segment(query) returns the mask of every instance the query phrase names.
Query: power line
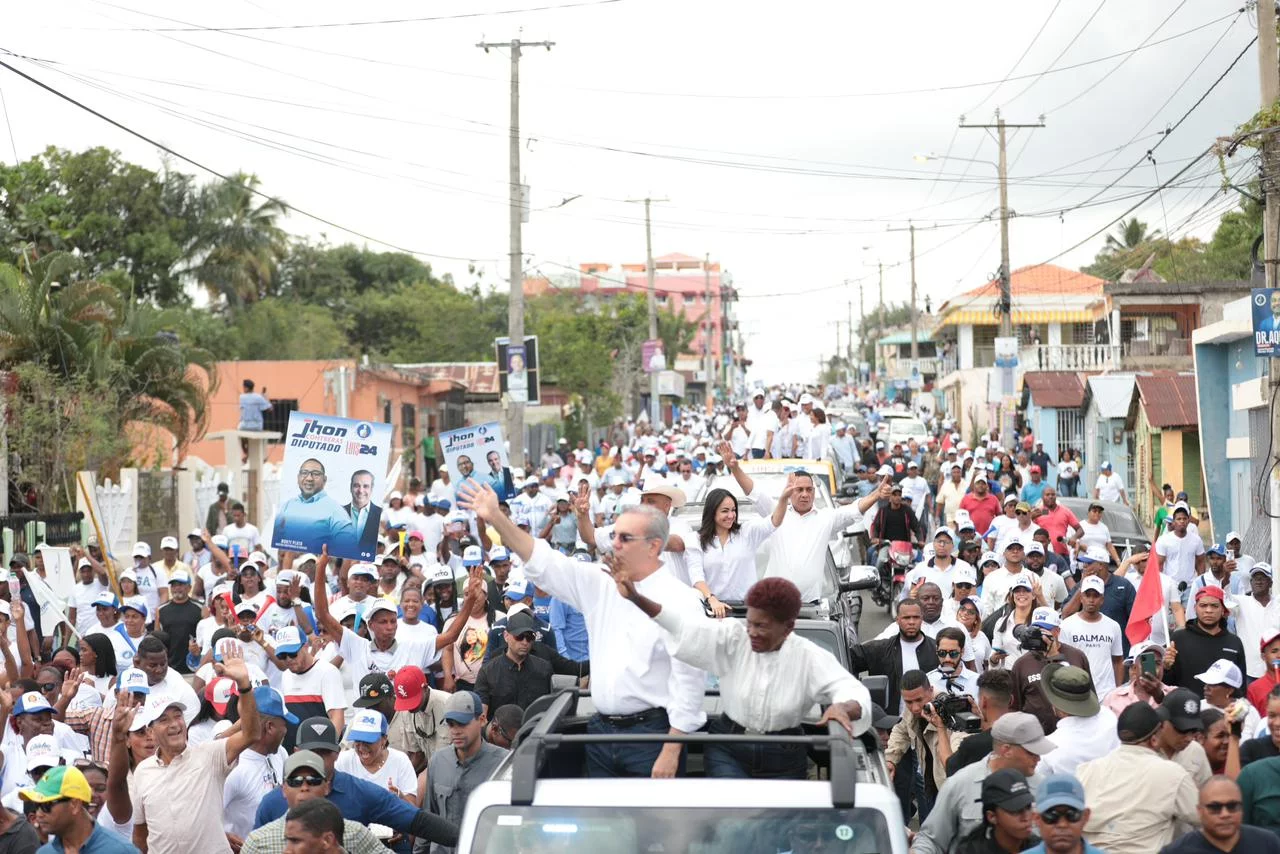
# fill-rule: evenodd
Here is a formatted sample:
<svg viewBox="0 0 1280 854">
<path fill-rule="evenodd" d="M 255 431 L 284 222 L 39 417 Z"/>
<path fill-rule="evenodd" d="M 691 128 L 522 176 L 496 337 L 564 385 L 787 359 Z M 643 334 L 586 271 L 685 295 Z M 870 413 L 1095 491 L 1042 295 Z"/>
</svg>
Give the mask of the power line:
<svg viewBox="0 0 1280 854">
<path fill-rule="evenodd" d="M 0 66 L 42 89 L 128 134 L 176 158 L 265 200 L 278 201 L 268 194 L 250 185 L 246 185 L 215 169 L 106 115 L 28 74 L 1 59 Z M 364 233 L 298 207 L 289 204 L 288 209 L 315 221 L 362 239 L 408 254 L 448 260 L 473 262 L 479 260 L 497 260 L 462 256 L 454 256 L 408 248 Z"/>
<path fill-rule="evenodd" d="M 577 2 L 510 9 L 419 17 L 318 23 L 220 27 L 210 26 L 192 26 L 156 28 L 134 28 L 68 27 L 60 29 L 91 31 L 126 32 L 205 32 L 232 33 L 287 30 L 307 30 L 417 23 L 511 15 L 615 4 L 623 0 L 582 0 Z"/>
<path fill-rule="evenodd" d="M 2 88 L 0 88 L 0 109 L 3 113 L 13 154 L 15 167 L 20 163 L 11 120 L 7 108 L 7 103 Z"/>
<path fill-rule="evenodd" d="M 975 112 L 992 98 L 1009 79 L 1018 68 L 1042 35 L 1061 5 L 1062 0 L 1057 0 L 1035 34 L 1006 74 L 978 104 L 966 111 L 970 113 Z"/>
<path fill-rule="evenodd" d="M 1068 43 L 1050 63 L 1046 69 L 1046 73 L 1054 68 L 1083 34 L 1105 5 L 1106 0 L 1100 0 L 1100 2 L 1089 17 Z M 1011 98 L 1004 101 L 1003 106 L 1007 107 L 1020 98 L 1043 78 L 1044 72 L 1029 81 L 1027 85 Z"/>
</svg>

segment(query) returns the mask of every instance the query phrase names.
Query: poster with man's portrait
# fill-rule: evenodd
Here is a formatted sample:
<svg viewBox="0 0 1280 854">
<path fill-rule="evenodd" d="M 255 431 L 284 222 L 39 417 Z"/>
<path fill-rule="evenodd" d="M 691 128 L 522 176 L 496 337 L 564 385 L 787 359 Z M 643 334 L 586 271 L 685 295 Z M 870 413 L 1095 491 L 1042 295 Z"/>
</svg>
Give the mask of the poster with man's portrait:
<svg viewBox="0 0 1280 854">
<path fill-rule="evenodd" d="M 373 498 L 385 494 L 387 472 L 391 455 L 392 425 L 296 411 L 291 413 L 285 438 L 286 447 L 281 473 L 280 500 L 271 537 L 272 548 L 318 554 L 324 545 L 331 556 L 368 562 L 375 556 L 382 509 Z"/>
<path fill-rule="evenodd" d="M 439 433 L 439 440 L 455 486 L 467 480 L 472 480 L 490 485 L 502 500 L 507 500 L 516 495 L 517 489 L 509 466 L 509 462 L 500 424 L 496 421 Z"/>
<path fill-rule="evenodd" d="M 1255 355 L 1272 357 L 1280 355 L 1280 289 L 1254 288 L 1251 292 L 1252 314 L 1252 325 L 1255 341 Z"/>
</svg>

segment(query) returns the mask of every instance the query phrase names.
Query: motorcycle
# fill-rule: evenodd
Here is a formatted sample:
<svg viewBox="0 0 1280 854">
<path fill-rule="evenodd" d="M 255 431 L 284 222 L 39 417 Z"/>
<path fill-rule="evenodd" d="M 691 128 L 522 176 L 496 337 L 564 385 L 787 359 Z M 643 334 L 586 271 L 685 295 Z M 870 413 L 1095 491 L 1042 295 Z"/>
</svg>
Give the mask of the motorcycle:
<svg viewBox="0 0 1280 854">
<path fill-rule="evenodd" d="M 891 541 L 887 548 L 882 549 L 877 559 L 878 584 L 872 591 L 872 599 L 878 605 L 887 606 L 891 615 L 896 619 L 897 608 L 905 583 L 905 575 L 914 564 L 914 551 L 911 543 L 907 541 Z"/>
</svg>

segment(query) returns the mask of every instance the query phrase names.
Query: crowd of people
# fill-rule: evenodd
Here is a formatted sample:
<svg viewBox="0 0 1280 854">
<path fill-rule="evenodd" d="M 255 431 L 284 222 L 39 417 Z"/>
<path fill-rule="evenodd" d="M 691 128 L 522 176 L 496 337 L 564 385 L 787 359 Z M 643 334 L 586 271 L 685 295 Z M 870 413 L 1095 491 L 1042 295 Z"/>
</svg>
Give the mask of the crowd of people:
<svg viewBox="0 0 1280 854">
<path fill-rule="evenodd" d="M 65 619 L 76 635 L 54 627 L 32 591 L 44 576 L 44 550 L 10 556 L 11 585 L 0 585 L 0 625 L 8 690 L 0 692 L 0 851 L 160 852 L 452 851 L 470 792 L 494 774 L 516 742 L 528 707 L 560 686 L 588 688 L 594 709 L 587 732 L 796 735 L 804 724 L 836 722 L 854 736 L 877 732 L 915 852 L 1171 852 L 1280 850 L 1280 606 L 1273 606 L 1271 565 L 1245 555 L 1237 533 L 1206 547 L 1194 511 L 1171 490 L 1150 551 L 1117 549 L 1103 517 L 1126 492 L 1106 465 L 1085 520 L 1057 501 L 1065 467 L 1048 483 L 1048 455 L 1033 435 L 984 435 L 971 447 L 946 419 L 928 415 L 929 437 L 900 444 L 877 439 L 881 417 L 869 406 L 865 436 L 825 413 L 832 403 L 801 389 L 758 390 L 742 405 L 668 426 L 619 421 L 594 445 L 552 445 L 523 473 L 451 472 L 433 456 L 429 476 L 387 496 L 373 562 L 334 560 L 321 554 L 274 554 L 225 487 L 198 530 L 134 548 L 129 563 L 110 559 L 93 539 L 70 552 L 77 577 Z M 804 607 L 827 595 L 828 544 L 856 530 L 871 551 L 905 540 L 918 550 L 889 627 L 850 646 L 851 668 L 794 630 Z M 708 744 L 701 758 L 705 776 L 803 779 L 813 771 L 802 745 L 769 742 Z M 688 751 L 678 742 L 588 744 L 584 775 L 674 777 L 687 773 Z M 849 502 L 817 502 L 825 463 L 855 486 Z M 748 459 L 795 459 L 776 490 L 758 483 Z M 707 674 L 718 677 L 721 715 L 705 713 Z M 886 696 L 873 698 L 859 675 L 887 676 Z M 701 517 L 679 513 L 694 495 L 702 499 Z"/>
</svg>

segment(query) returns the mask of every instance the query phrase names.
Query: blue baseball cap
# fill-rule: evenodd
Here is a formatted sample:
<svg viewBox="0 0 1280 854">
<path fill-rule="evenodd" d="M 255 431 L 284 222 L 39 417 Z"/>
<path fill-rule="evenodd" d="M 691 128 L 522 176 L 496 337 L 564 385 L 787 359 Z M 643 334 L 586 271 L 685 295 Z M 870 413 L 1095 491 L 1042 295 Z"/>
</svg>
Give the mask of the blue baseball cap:
<svg viewBox="0 0 1280 854">
<path fill-rule="evenodd" d="M 531 594 L 530 593 L 528 582 L 524 580 L 509 580 L 506 585 L 503 594 L 505 599 L 513 600 L 520 600 Z"/>
<path fill-rule="evenodd" d="M 120 603 L 115 594 L 109 591 L 102 591 L 95 599 L 93 603 L 93 607 L 103 607 L 120 608 Z"/>
<path fill-rule="evenodd" d="M 483 554 L 480 546 L 468 546 L 463 551 L 462 562 L 465 567 L 472 567 L 481 565 L 483 562 Z"/>
<path fill-rule="evenodd" d="M 302 648 L 305 642 L 298 627 L 292 625 L 282 627 L 276 631 L 274 649 L 276 653 L 295 654 Z"/>
<path fill-rule="evenodd" d="M 489 563 L 500 562 L 509 562 L 511 558 L 509 550 L 505 547 L 501 546 L 496 546 L 490 550 Z"/>
<path fill-rule="evenodd" d="M 1086 806 L 1085 793 L 1082 785 L 1074 775 L 1066 773 L 1058 773 L 1047 776 L 1041 783 L 1036 793 L 1035 805 L 1038 812 L 1042 813 L 1055 806 L 1066 806 L 1079 810 L 1084 810 Z"/>
<path fill-rule="evenodd" d="M 386 718 L 381 712 L 370 708 L 363 708 L 357 710 L 350 723 L 347 734 L 348 740 L 357 742 L 374 743 L 387 734 L 388 727 Z"/>
<path fill-rule="evenodd" d="M 1215 543 L 1206 548 L 1206 554 L 1216 554 L 1220 556 L 1225 556 L 1226 552 L 1224 544 L 1220 543 Z"/>
<path fill-rule="evenodd" d="M 54 708 L 39 691 L 25 692 L 19 697 L 12 714 L 16 716 L 45 712 L 53 712 Z"/>
<path fill-rule="evenodd" d="M 259 714 L 283 719 L 291 724 L 298 724 L 298 718 L 287 710 L 283 696 L 279 691 L 267 685 L 262 685 L 253 689 L 253 697 Z"/>
<path fill-rule="evenodd" d="M 449 510 L 452 505 L 448 499 L 438 498 L 430 502 L 430 506 L 437 509 Z"/>
</svg>

